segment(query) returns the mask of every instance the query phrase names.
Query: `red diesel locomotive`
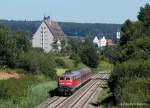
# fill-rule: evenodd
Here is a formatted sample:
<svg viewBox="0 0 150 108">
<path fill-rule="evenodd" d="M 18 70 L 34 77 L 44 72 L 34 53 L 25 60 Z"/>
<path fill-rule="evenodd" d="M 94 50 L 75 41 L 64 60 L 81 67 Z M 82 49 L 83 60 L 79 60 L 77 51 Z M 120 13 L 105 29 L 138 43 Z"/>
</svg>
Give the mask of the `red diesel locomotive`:
<svg viewBox="0 0 150 108">
<path fill-rule="evenodd" d="M 58 89 L 59 87 L 58 91 L 60 95 L 70 95 L 78 88 L 83 84 L 91 79 L 91 69 L 89 68 L 84 68 L 82 69 L 77 71 L 73 71 L 65 73 L 61 76 L 60 77 L 58 81 Z"/>
</svg>

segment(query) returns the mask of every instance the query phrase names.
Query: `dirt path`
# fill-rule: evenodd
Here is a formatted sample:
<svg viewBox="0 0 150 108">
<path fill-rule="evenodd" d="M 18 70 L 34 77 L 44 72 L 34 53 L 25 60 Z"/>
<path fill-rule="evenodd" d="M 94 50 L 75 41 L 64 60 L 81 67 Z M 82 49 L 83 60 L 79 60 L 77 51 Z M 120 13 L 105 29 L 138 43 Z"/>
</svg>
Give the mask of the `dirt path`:
<svg viewBox="0 0 150 108">
<path fill-rule="evenodd" d="M 9 70 L 7 71 L 0 71 L 0 80 L 6 80 L 13 77 L 18 78 L 19 78 L 19 75 L 14 71 Z"/>
</svg>

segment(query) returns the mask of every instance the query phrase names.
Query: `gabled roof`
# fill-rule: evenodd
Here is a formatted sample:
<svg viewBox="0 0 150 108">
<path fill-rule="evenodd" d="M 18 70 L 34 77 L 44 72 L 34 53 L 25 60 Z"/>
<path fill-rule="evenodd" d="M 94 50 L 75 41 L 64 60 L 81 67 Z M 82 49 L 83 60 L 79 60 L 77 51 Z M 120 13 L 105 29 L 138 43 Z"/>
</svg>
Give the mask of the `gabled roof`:
<svg viewBox="0 0 150 108">
<path fill-rule="evenodd" d="M 94 36 L 97 37 L 98 40 L 100 40 L 106 37 L 104 36 Z"/>
<path fill-rule="evenodd" d="M 57 22 L 53 21 L 50 20 L 50 17 L 44 17 L 44 21 L 47 26 L 51 32 L 54 37 L 64 37 L 64 33 L 61 28 Z"/>
</svg>

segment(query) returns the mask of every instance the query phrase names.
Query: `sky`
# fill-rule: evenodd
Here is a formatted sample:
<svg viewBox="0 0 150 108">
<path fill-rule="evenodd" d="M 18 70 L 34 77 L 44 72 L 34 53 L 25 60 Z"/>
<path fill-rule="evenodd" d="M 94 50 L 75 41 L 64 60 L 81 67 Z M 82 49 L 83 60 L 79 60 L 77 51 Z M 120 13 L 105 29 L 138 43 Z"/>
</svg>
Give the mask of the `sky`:
<svg viewBox="0 0 150 108">
<path fill-rule="evenodd" d="M 66 22 L 71 22 L 90 23 L 115 23 L 119 24 L 123 23 L 126 19 L 130 19 L 134 21 L 137 20 L 137 16 L 141 6 L 143 6 L 147 3 L 150 3 L 150 0 L 1 0 L 0 3 L 0 19 L 15 20 L 42 20 L 44 15 L 45 16 L 50 16 L 52 20 Z"/>
</svg>

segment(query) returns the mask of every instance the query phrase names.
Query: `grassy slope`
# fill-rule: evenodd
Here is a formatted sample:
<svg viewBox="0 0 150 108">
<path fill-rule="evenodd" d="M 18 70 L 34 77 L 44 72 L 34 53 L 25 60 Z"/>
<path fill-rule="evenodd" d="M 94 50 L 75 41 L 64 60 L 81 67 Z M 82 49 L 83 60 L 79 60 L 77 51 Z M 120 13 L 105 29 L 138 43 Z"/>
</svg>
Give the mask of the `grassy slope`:
<svg viewBox="0 0 150 108">
<path fill-rule="evenodd" d="M 64 73 L 66 73 L 64 72 L 68 69 L 60 68 L 56 68 L 56 72 L 58 76 L 60 76 Z"/>
<path fill-rule="evenodd" d="M 110 62 L 105 61 L 101 61 L 97 68 L 99 70 L 112 70 L 113 68 L 113 64 L 108 63 Z"/>
<path fill-rule="evenodd" d="M 21 99 L 23 100 L 19 101 L 21 102 L 19 103 L 14 104 L 11 100 L 7 101 L 1 100 L 0 103 L 0 108 L 32 108 L 37 105 L 46 100 L 49 96 L 48 92 L 56 87 L 57 85 L 55 81 L 46 81 L 48 82 L 44 82 L 30 88 L 31 92 L 29 93 L 27 97 Z"/>
<path fill-rule="evenodd" d="M 94 68 L 92 69 L 93 73 L 94 74 L 101 71 L 108 70 L 112 70 L 113 68 L 113 64 L 108 63 L 110 62 L 104 61 L 100 61 L 100 62 L 97 68 Z"/>
</svg>

